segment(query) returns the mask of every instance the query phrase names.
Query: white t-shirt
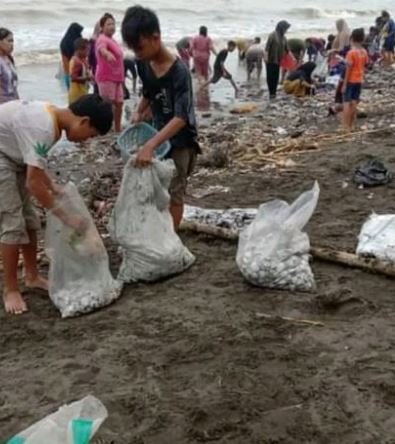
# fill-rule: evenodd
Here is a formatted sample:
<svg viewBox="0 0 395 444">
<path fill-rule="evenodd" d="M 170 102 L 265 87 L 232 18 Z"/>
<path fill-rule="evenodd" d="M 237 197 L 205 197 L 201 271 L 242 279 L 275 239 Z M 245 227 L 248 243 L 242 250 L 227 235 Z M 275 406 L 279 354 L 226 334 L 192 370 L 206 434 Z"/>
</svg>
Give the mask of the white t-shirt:
<svg viewBox="0 0 395 444">
<path fill-rule="evenodd" d="M 49 151 L 60 136 L 54 115 L 51 111 L 51 105 L 43 102 L 16 100 L 0 105 L 0 154 L 4 155 L 18 166 L 28 165 L 37 167 L 44 169 L 46 165 L 46 158 Z"/>
</svg>

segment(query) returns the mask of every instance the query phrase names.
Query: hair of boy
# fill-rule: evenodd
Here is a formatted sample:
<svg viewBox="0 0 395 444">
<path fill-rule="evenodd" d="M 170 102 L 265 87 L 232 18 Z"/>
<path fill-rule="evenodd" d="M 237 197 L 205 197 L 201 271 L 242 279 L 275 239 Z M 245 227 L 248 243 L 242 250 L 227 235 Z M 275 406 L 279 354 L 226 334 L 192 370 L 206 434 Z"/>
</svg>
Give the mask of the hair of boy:
<svg viewBox="0 0 395 444">
<path fill-rule="evenodd" d="M 261 38 L 259 37 L 255 37 L 254 40 L 254 44 L 260 44 L 261 42 Z"/>
<path fill-rule="evenodd" d="M 88 40 L 83 38 L 78 38 L 74 43 L 74 47 L 75 51 L 83 50 L 87 49 L 89 45 L 89 41 Z"/>
<path fill-rule="evenodd" d="M 0 28 L 0 40 L 3 40 L 7 38 L 11 35 L 12 35 L 12 33 L 9 29 L 5 28 Z"/>
<path fill-rule="evenodd" d="M 141 37 L 152 37 L 153 35 L 161 33 L 160 24 L 158 17 L 154 11 L 148 8 L 143 7 L 139 5 L 137 5 L 127 9 L 122 24 L 122 37 L 125 43 L 130 46 L 135 46 L 139 44 Z"/>
<path fill-rule="evenodd" d="M 115 21 L 115 19 L 113 15 L 109 13 L 105 13 L 101 18 L 99 22 L 101 28 L 103 28 L 105 25 L 107 21 L 107 20 L 111 19 L 111 20 Z"/>
<path fill-rule="evenodd" d="M 351 34 L 351 38 L 354 43 L 363 43 L 365 39 L 365 32 L 363 28 L 356 28 L 358 29 L 354 29 Z"/>
<path fill-rule="evenodd" d="M 333 42 L 336 38 L 337 37 L 333 34 L 329 34 L 327 38 L 328 40 L 328 42 Z"/>
<path fill-rule="evenodd" d="M 381 16 L 382 18 L 389 19 L 390 17 L 390 15 L 388 11 L 384 10 L 383 9 Z"/>
<path fill-rule="evenodd" d="M 227 43 L 228 48 L 231 47 L 236 48 L 236 46 L 237 46 L 235 41 L 231 40 Z"/>
<path fill-rule="evenodd" d="M 100 96 L 93 94 L 89 94 L 83 96 L 69 106 L 70 111 L 75 115 L 81 117 L 88 117 L 90 120 L 90 126 L 95 128 L 101 135 L 107 134 L 111 129 L 113 121 L 113 111 L 111 102 L 104 100 Z"/>
<path fill-rule="evenodd" d="M 203 36 L 207 37 L 208 33 L 208 28 L 205 26 L 201 26 L 199 29 L 199 34 Z"/>
</svg>

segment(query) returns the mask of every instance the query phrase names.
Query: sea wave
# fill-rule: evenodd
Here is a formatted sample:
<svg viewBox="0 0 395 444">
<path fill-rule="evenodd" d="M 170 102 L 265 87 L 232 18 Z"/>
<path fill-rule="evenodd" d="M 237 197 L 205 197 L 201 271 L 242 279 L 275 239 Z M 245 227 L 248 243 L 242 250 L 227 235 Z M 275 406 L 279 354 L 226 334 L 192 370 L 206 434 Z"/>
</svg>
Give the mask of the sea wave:
<svg viewBox="0 0 395 444">
<path fill-rule="evenodd" d="M 15 55 L 15 59 L 17 66 L 29 65 L 36 64 L 47 64 L 60 62 L 60 54 L 59 49 L 53 49 L 41 50 L 37 50 L 18 52 Z"/>
<path fill-rule="evenodd" d="M 306 19 L 338 18 L 350 18 L 367 17 L 371 16 L 373 20 L 380 13 L 376 10 L 366 10 L 344 9 L 325 9 L 313 7 L 301 7 L 289 10 L 289 15 L 295 17 Z"/>
</svg>

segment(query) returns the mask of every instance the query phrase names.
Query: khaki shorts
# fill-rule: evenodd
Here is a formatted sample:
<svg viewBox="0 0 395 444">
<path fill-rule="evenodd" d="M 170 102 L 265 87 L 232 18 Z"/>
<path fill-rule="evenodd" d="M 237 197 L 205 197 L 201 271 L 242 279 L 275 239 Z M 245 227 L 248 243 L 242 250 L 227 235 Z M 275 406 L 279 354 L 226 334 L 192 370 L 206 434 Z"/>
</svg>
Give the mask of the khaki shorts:
<svg viewBox="0 0 395 444">
<path fill-rule="evenodd" d="M 26 179 L 26 169 L 19 169 L 10 161 L 1 156 L 0 159 L 0 242 L 6 244 L 17 245 L 30 243 L 27 230 L 36 230 L 40 229 L 40 220 L 25 185 Z"/>
<path fill-rule="evenodd" d="M 176 205 L 182 205 L 184 202 L 184 198 L 186 193 L 188 178 L 192 173 L 196 164 L 197 150 L 194 148 L 173 148 L 169 154 L 169 158 L 173 159 L 176 167 L 176 173 L 171 182 L 170 185 L 169 191 L 172 203 Z"/>
</svg>

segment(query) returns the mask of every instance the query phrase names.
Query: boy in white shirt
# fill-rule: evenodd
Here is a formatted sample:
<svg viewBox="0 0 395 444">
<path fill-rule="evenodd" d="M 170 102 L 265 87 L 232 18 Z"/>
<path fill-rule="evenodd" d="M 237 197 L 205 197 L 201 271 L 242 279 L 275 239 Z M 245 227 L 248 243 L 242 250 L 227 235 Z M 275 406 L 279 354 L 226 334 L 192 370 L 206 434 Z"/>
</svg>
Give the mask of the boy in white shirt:
<svg viewBox="0 0 395 444">
<path fill-rule="evenodd" d="M 47 290 L 47 280 L 38 274 L 37 259 L 37 231 L 40 227 L 40 223 L 31 201 L 32 196 L 45 208 L 50 210 L 66 224 L 80 231 L 84 231 L 85 221 L 74 215 L 65 213 L 61 208 L 55 208 L 55 197 L 62 189 L 52 181 L 45 169 L 47 155 L 52 146 L 58 141 L 63 130 L 70 141 L 79 142 L 98 135 L 107 133 L 111 129 L 113 115 L 111 104 L 94 95 L 86 95 L 65 109 L 57 108 L 44 102 L 12 101 L 0 106 L 0 251 L 3 259 L 4 277 L 4 292 L 3 296 L 6 313 L 20 314 L 28 310 L 19 289 L 17 277 L 17 269 L 20 250 L 22 250 L 25 270 L 25 279 L 27 288 L 38 288 Z"/>
</svg>

